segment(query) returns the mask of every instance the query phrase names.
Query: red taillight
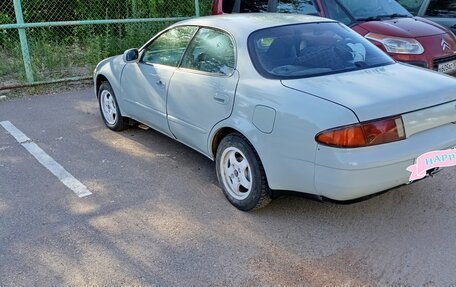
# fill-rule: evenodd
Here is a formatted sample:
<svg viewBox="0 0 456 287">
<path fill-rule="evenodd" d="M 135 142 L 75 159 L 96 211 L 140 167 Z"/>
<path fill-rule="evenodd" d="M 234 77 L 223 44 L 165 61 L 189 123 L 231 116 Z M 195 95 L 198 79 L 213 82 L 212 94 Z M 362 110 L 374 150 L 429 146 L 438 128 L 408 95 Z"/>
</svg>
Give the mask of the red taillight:
<svg viewBox="0 0 456 287">
<path fill-rule="evenodd" d="M 322 132 L 316 135 L 316 141 L 321 144 L 334 147 L 343 148 L 352 148 L 368 146 L 387 143 L 405 139 L 405 131 L 402 118 L 401 116 L 394 117 L 360 123 L 328 130 Z"/>
</svg>

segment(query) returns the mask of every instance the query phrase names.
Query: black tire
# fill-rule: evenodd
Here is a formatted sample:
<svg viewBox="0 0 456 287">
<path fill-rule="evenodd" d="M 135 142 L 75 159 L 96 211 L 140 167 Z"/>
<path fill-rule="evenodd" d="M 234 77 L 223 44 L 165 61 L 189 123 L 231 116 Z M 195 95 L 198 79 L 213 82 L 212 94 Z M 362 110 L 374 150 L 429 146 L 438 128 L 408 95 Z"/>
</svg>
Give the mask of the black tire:
<svg viewBox="0 0 456 287">
<path fill-rule="evenodd" d="M 271 202 L 271 191 L 268 185 L 264 169 L 258 155 L 251 144 L 241 135 L 237 133 L 233 133 L 226 136 L 220 143 L 217 149 L 216 158 L 216 164 L 217 178 L 225 196 L 230 202 L 234 206 L 243 211 L 248 211 L 261 208 L 265 206 Z M 239 188 L 234 189 L 230 187 L 230 182 L 235 185 L 241 181 L 242 173 L 244 176 L 244 183 L 246 179 L 250 184 L 248 190 L 241 185 Z M 229 172 L 227 167 L 231 165 L 230 154 L 235 156 L 236 161 L 233 169 L 239 171 Z M 237 164 L 242 164 L 244 159 L 247 160 L 248 168 L 243 168 L 237 169 Z"/>
<path fill-rule="evenodd" d="M 114 131 L 120 131 L 124 130 L 128 127 L 128 123 L 127 119 L 123 117 L 120 111 L 116 97 L 112 88 L 108 81 L 102 82 L 98 91 L 98 99 L 101 116 L 106 126 L 110 129 Z M 108 118 L 111 116 L 108 114 L 112 114 L 111 118 Z M 105 105 L 103 108 L 103 103 Z"/>
</svg>

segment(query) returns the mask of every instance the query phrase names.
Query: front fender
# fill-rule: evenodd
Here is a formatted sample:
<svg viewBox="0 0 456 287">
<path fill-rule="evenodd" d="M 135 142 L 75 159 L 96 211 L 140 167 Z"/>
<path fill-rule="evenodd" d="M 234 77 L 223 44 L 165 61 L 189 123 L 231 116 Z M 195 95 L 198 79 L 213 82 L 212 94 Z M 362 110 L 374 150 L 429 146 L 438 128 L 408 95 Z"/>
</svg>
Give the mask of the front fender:
<svg viewBox="0 0 456 287">
<path fill-rule="evenodd" d="M 122 55 L 118 55 L 120 56 L 116 56 L 109 58 L 105 59 L 98 64 L 95 70 L 94 77 L 94 83 L 95 95 L 98 96 L 98 88 L 103 80 L 107 80 L 110 84 L 118 100 L 122 100 L 118 97 L 122 96 L 120 94 L 121 89 L 120 88 L 122 71 L 126 64 L 123 60 Z"/>
</svg>

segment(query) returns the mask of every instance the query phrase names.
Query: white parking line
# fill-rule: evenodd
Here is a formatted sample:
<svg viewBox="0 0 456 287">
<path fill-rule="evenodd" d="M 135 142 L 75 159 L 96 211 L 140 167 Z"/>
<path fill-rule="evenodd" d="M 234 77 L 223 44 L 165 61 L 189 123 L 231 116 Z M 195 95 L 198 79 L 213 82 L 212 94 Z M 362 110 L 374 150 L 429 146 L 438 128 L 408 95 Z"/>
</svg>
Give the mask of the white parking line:
<svg viewBox="0 0 456 287">
<path fill-rule="evenodd" d="M 14 126 L 11 122 L 7 121 L 1 121 L 0 125 L 12 135 L 17 141 L 19 143 L 45 167 L 54 175 L 66 186 L 71 189 L 74 193 L 80 197 L 84 197 L 92 194 L 88 189 L 88 188 L 75 178 L 50 156 L 45 152 L 37 145 L 30 140 L 25 134 Z"/>
</svg>

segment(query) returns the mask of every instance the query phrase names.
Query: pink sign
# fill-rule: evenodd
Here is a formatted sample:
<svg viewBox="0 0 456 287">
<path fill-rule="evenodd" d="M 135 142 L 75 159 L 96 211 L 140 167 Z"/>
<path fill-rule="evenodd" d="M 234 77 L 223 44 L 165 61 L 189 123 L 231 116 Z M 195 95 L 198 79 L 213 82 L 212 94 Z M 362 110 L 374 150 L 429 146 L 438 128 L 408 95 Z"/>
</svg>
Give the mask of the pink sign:
<svg viewBox="0 0 456 287">
<path fill-rule="evenodd" d="M 456 166 L 456 149 L 448 149 L 450 150 L 434 151 L 428 152 L 418 157 L 415 164 L 408 167 L 407 166 L 407 170 L 411 172 L 410 181 L 416 180 L 426 177 L 426 171 L 434 168 L 443 167 Z"/>
</svg>

